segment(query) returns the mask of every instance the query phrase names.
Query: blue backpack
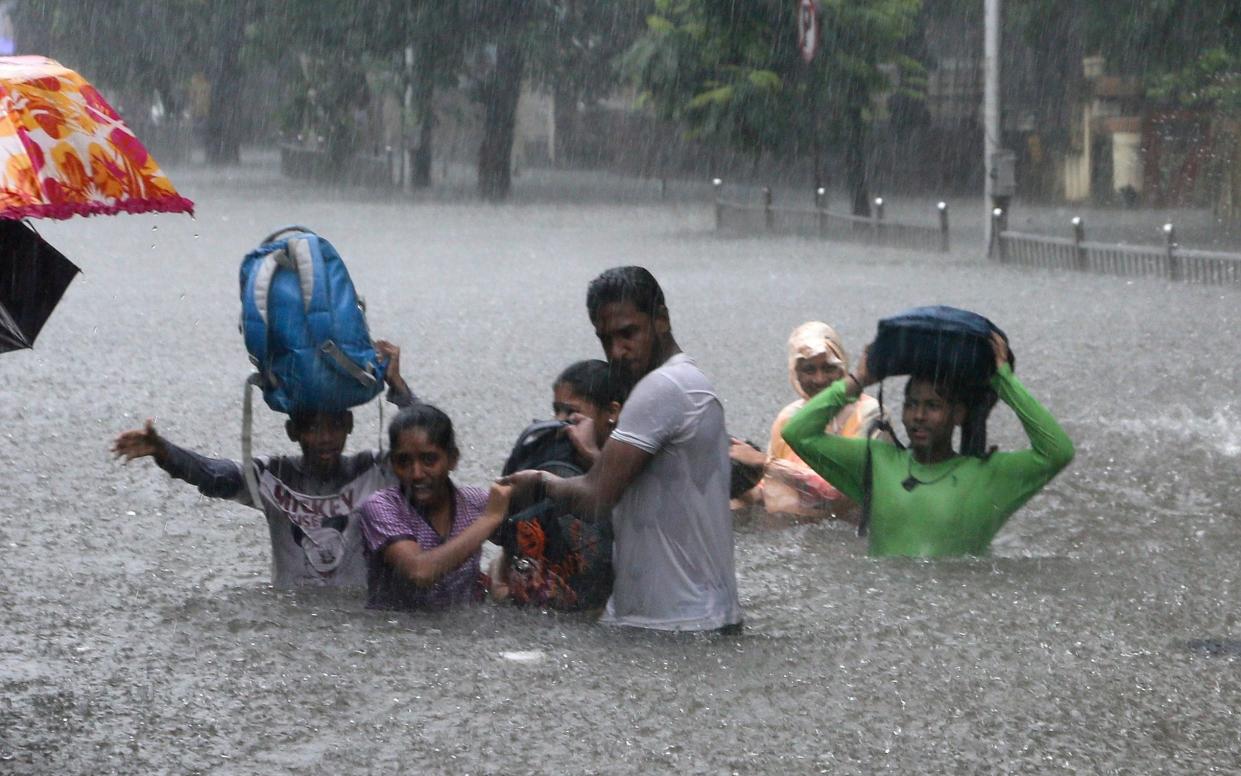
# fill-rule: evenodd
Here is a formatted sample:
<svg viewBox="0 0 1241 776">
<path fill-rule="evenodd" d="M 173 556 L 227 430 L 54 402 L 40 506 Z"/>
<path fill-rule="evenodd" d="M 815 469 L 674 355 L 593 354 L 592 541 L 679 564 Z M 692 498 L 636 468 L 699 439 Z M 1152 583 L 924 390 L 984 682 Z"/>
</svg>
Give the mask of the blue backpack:
<svg viewBox="0 0 1241 776">
<path fill-rule="evenodd" d="M 356 291 L 340 255 L 326 239 L 303 227 L 293 225 L 265 238 L 260 247 L 243 258 L 240 273 L 242 311 L 241 329 L 267 405 L 275 411 L 287 413 L 306 411 L 340 412 L 369 401 L 383 389 L 384 367 L 377 356 Z"/>
</svg>

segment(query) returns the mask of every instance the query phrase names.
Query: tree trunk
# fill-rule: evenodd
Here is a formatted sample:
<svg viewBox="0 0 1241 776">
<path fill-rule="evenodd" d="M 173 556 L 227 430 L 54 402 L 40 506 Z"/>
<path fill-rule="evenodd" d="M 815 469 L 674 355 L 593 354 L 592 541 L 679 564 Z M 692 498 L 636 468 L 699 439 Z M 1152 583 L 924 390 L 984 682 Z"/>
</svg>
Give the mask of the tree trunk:
<svg viewBox="0 0 1241 776">
<path fill-rule="evenodd" d="M 855 108 L 850 113 L 846 130 L 844 154 L 846 173 L 846 183 L 851 197 L 853 215 L 869 217 L 871 213 L 867 175 L 868 135 L 865 119 L 860 108 Z"/>
<path fill-rule="evenodd" d="M 239 164 L 240 160 L 240 121 L 242 105 L 239 96 L 244 76 L 240 60 L 240 49 L 244 42 L 245 7 L 249 0 L 234 0 L 217 3 L 214 18 L 217 38 L 208 67 L 210 86 L 209 110 L 205 130 L 206 156 L 208 163 L 215 165 Z"/>
<path fill-rule="evenodd" d="M 415 91 L 414 98 L 419 116 L 419 131 L 418 142 L 413 155 L 412 176 L 412 183 L 415 188 L 427 188 L 431 186 L 432 152 L 432 143 L 434 120 L 434 69 L 431 63 L 432 53 L 427 46 L 417 57 L 417 70 L 415 76 Z"/>
<path fill-rule="evenodd" d="M 580 161 L 576 152 L 582 148 L 580 140 L 582 136 L 577 101 L 572 93 L 562 88 L 557 83 L 553 99 L 554 148 L 548 149 L 556 167 L 564 167 Z"/>
<path fill-rule="evenodd" d="M 524 71 L 524 57 L 521 45 L 534 8 L 534 0 L 489 0 L 481 4 L 484 20 L 489 20 L 489 28 L 499 31 L 495 41 L 496 51 L 494 65 L 481 84 L 480 95 L 483 111 L 483 134 L 478 157 L 478 190 L 481 197 L 494 201 L 504 200 L 509 196 L 511 185 L 511 166 L 517 107 Z"/>
<path fill-rule="evenodd" d="M 488 76 L 482 90 L 484 112 L 483 135 L 478 158 L 478 190 L 481 197 L 493 201 L 502 201 L 509 196 L 511 185 L 511 162 L 516 120 L 516 110 L 519 97 L 524 67 L 523 52 L 512 42 L 502 42 L 497 47 L 495 68 Z"/>
</svg>

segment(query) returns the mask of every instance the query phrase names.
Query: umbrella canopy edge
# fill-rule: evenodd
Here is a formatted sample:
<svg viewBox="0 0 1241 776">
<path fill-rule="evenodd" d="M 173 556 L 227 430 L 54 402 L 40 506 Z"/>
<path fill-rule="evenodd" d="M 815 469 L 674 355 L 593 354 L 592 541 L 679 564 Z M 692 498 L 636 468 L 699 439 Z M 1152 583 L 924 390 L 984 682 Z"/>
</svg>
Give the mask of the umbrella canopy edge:
<svg viewBox="0 0 1241 776">
<path fill-rule="evenodd" d="M 184 213 L 194 216 L 194 204 L 190 199 L 183 197 L 164 197 L 156 199 L 130 199 L 112 203 L 97 202 L 48 204 L 44 203 L 33 203 L 18 205 L 9 205 L 0 211 L 0 219 L 17 220 L 28 218 L 47 218 L 65 220 L 74 216 L 111 215 L 122 213 Z"/>
</svg>

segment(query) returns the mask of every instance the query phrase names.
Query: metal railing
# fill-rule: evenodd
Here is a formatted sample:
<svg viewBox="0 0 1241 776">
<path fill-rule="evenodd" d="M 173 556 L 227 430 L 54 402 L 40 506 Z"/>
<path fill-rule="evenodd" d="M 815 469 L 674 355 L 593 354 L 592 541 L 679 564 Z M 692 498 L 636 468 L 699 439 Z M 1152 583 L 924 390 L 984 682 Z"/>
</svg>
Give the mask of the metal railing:
<svg viewBox="0 0 1241 776">
<path fill-rule="evenodd" d="M 993 214 L 992 242 L 988 252 L 991 259 L 1001 263 L 1049 269 L 1070 270 L 1125 276 L 1160 277 L 1172 280 L 1209 284 L 1241 284 L 1241 254 L 1182 248 L 1177 242 L 1174 224 L 1164 224 L 1165 245 L 1149 246 L 1086 241 L 1084 224 L 1081 218 L 1072 219 L 1072 237 L 1058 237 L 1010 231 L 1005 228 L 1005 214 L 997 209 Z"/>
<path fill-rule="evenodd" d="M 830 240 L 853 241 L 926 251 L 931 246 L 944 253 L 950 249 L 948 209 L 945 201 L 937 204 L 938 226 L 899 223 L 885 218 L 883 198 L 875 198 L 872 217 L 857 216 L 835 212 L 826 208 L 826 192 L 821 187 L 815 191 L 813 208 L 777 207 L 773 205 L 771 188 L 762 188 L 762 204 L 754 205 L 724 200 L 722 194 L 723 182 L 717 178 L 713 182 L 715 194 L 715 224 L 717 232 L 726 230 L 747 233 L 791 234 Z"/>
</svg>

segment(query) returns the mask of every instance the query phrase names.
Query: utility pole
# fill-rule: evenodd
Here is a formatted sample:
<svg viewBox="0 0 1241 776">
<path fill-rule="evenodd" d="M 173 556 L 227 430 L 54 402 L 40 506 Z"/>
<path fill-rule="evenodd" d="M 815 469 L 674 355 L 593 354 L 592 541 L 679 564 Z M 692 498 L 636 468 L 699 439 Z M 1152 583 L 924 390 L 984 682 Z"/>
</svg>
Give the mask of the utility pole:
<svg viewBox="0 0 1241 776">
<path fill-rule="evenodd" d="M 995 158 L 1000 146 L 1001 135 L 1000 118 L 1000 69 L 999 65 L 1001 0 L 984 0 L 985 8 L 984 53 L 984 103 L 983 107 L 984 157 L 985 245 L 989 249 L 992 243 L 992 212 L 995 207 Z"/>
</svg>

